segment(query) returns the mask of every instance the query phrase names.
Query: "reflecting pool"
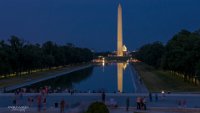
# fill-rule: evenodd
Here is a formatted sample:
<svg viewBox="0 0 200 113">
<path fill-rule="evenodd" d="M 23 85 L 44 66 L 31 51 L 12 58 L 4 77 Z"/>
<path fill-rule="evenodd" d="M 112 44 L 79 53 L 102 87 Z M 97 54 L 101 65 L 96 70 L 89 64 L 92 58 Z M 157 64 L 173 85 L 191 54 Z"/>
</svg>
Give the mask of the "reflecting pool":
<svg viewBox="0 0 200 113">
<path fill-rule="evenodd" d="M 37 90 L 45 86 L 49 87 L 52 89 L 62 91 L 66 91 L 72 89 L 79 92 L 99 92 L 103 90 L 107 92 L 121 92 L 132 93 L 135 91 L 134 86 L 134 77 L 132 76 L 135 76 L 130 65 L 126 63 L 111 63 L 113 64 L 99 65 L 95 65 L 91 67 L 74 72 L 55 78 L 40 82 L 27 87 L 28 89 L 33 88 L 31 89 Z"/>
</svg>

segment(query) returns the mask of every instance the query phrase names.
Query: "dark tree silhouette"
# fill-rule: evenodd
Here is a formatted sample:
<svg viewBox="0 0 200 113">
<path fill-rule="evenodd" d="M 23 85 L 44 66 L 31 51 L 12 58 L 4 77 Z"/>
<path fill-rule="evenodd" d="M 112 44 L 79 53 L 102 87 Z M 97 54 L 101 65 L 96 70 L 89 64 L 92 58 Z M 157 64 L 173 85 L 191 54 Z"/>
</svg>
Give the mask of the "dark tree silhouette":
<svg viewBox="0 0 200 113">
<path fill-rule="evenodd" d="M 158 67 L 163 69 L 168 70 L 175 72 L 177 72 L 184 75 L 184 76 L 195 77 L 199 78 L 200 74 L 200 35 L 199 30 L 194 32 L 190 32 L 186 30 L 182 30 L 182 31 L 178 33 L 170 40 L 169 40 L 165 46 L 164 47 L 161 43 L 157 42 L 151 44 L 147 44 L 143 46 L 135 53 L 135 57 L 146 63 L 151 65 L 155 67 Z"/>
<path fill-rule="evenodd" d="M 58 66 L 63 66 L 71 64 L 88 62 L 92 60 L 93 58 L 93 53 L 90 49 L 84 48 L 80 48 L 70 43 L 69 43 L 65 45 L 58 45 L 52 41 L 48 41 L 41 45 L 40 47 L 40 44 L 32 44 L 25 41 L 15 36 L 11 36 L 11 38 L 6 43 L 4 40 L 0 40 L 0 75 L 5 76 L 7 75 L 16 73 L 17 76 L 21 75 L 22 72 L 26 72 L 31 73 L 32 71 L 33 70 L 46 68 L 50 68 Z"/>
</svg>

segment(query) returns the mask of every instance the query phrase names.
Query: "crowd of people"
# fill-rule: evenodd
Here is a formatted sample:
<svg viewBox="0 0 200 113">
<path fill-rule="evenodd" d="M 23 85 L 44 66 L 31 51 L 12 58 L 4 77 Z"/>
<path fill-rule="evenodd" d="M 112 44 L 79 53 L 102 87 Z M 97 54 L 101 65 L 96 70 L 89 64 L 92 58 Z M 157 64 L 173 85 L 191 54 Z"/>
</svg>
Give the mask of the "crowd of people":
<svg viewBox="0 0 200 113">
<path fill-rule="evenodd" d="M 43 111 L 41 110 L 46 111 L 47 107 L 47 93 L 38 94 L 34 96 L 29 96 L 26 98 L 24 98 L 23 93 L 24 92 L 19 92 L 21 91 L 17 92 L 16 92 L 12 102 L 13 106 L 25 106 L 32 107 L 37 106 L 37 108 L 38 112 Z M 64 99 L 63 99 L 61 100 L 59 101 L 61 102 L 56 102 L 54 103 L 54 107 L 56 108 L 60 107 L 60 112 L 63 113 L 64 113 L 64 109 L 65 109 L 67 105 Z"/>
<path fill-rule="evenodd" d="M 46 107 L 47 100 L 46 95 L 47 97 L 47 92 L 43 92 L 40 94 L 32 96 L 28 96 L 27 98 L 24 98 L 23 93 L 24 95 L 24 91 L 23 89 L 21 90 L 17 90 L 15 93 L 15 95 L 12 103 L 13 103 L 14 106 L 22 106 L 27 105 L 28 107 L 32 107 L 36 104 L 39 112 L 40 111 L 42 110 L 40 109 L 46 110 L 47 106 Z"/>
<path fill-rule="evenodd" d="M 73 93 L 71 94 L 76 93 L 102 93 L 104 91 L 108 92 L 110 91 L 108 91 L 104 90 L 106 89 L 91 90 L 90 89 L 86 90 L 82 91 L 84 90 L 80 90 L 73 88 L 67 88 L 55 87 L 57 88 L 49 86 L 45 86 L 43 87 L 35 88 L 23 87 L 25 88 L 20 88 L 16 90 L 10 91 L 15 93 L 20 91 L 24 93 L 39 93 L 43 92 L 52 93 Z M 111 93 L 119 93 L 119 91 L 112 91 L 114 92 L 110 92 Z M 124 93 L 126 92 L 122 92 L 120 93 Z"/>
<path fill-rule="evenodd" d="M 128 92 L 112 91 L 108 91 L 102 88 L 95 90 L 88 89 L 86 90 L 81 90 L 73 88 L 68 88 L 54 87 L 48 86 L 38 87 L 33 86 L 29 87 L 25 87 L 16 89 L 11 91 L 6 91 L 9 92 L 13 92 L 15 93 L 20 91 L 24 93 L 39 93 L 43 92 L 52 93 L 102 93 L 103 91 L 109 93 L 130 93 Z"/>
<path fill-rule="evenodd" d="M 146 98 L 144 97 L 137 97 L 136 101 L 137 105 L 137 109 L 140 110 L 142 109 L 145 110 L 147 109 L 146 102 Z"/>
<path fill-rule="evenodd" d="M 137 110 L 147 110 L 147 100 L 145 96 L 141 97 L 142 96 L 138 96 L 137 98 L 136 96 L 136 106 Z M 117 101 L 113 98 L 107 99 L 108 100 L 110 101 L 106 101 L 106 94 L 105 92 L 102 92 L 101 95 L 102 102 L 106 104 L 107 106 L 112 107 L 116 107 L 114 108 L 118 107 L 118 105 Z M 126 111 L 129 111 L 130 103 L 130 97 L 127 97 L 126 100 Z M 149 96 L 149 101 L 152 102 L 153 98 L 152 100 L 153 96 L 152 98 L 152 94 L 150 91 Z M 158 95 L 159 94 L 155 93 L 155 102 L 159 101 L 158 100 Z"/>
<path fill-rule="evenodd" d="M 29 107 L 37 106 L 38 111 L 45 110 L 47 109 L 47 97 L 49 93 L 48 87 L 43 87 L 39 94 L 31 95 L 33 96 L 26 96 L 26 98 L 23 96 L 26 91 L 26 89 L 16 90 L 15 95 L 13 99 L 13 105 L 16 106 L 21 106 L 25 104 L 26 105 Z M 150 102 L 155 101 L 153 102 L 157 102 L 158 100 L 158 93 L 156 93 L 152 94 L 151 91 L 148 96 L 140 96 L 131 98 L 132 97 L 126 97 L 125 104 L 126 102 L 126 110 L 129 111 L 130 103 L 133 100 L 131 99 L 135 99 L 135 105 L 138 111 L 139 110 L 147 110 L 147 101 Z M 119 103 L 116 101 L 114 97 L 107 98 L 106 93 L 107 92 L 103 91 L 99 94 L 101 94 L 101 98 L 102 102 L 106 104 L 108 107 L 112 107 L 117 108 Z M 63 97 L 62 99 L 57 101 L 58 102 L 52 103 L 52 101 L 50 106 L 54 106 L 56 108 L 60 108 L 60 112 L 63 113 L 65 109 L 68 104 L 66 104 L 66 102 Z M 185 107 L 186 105 L 186 100 L 184 99 L 182 100 L 178 100 L 178 106 L 181 107 Z M 160 93 L 159 100 L 163 100 L 166 96 L 164 92 L 163 91 Z M 73 91 L 68 92 L 72 94 L 73 94 Z M 148 97 L 150 98 L 148 99 L 147 97 Z M 49 104 L 48 105 L 49 107 Z"/>
<path fill-rule="evenodd" d="M 24 98 L 23 93 L 24 92 L 18 91 L 15 93 L 15 97 L 13 101 L 13 105 L 16 106 L 27 105 L 28 107 L 32 107 L 37 106 L 38 113 L 39 112 L 43 110 L 45 111 L 47 108 L 47 104 L 48 100 L 47 99 L 48 93 L 46 92 L 42 92 L 41 94 L 37 94 L 34 96 L 29 96 L 26 98 Z M 108 99 L 105 92 L 103 91 L 101 94 L 101 98 L 102 102 L 106 104 L 108 107 L 117 108 L 119 103 L 116 101 L 114 97 Z M 60 109 L 60 113 L 64 113 L 64 112 L 67 107 L 69 107 L 65 99 L 63 98 L 59 100 L 61 101 L 57 101 L 54 103 L 50 102 L 53 103 L 50 105 Z M 136 100 L 136 105 L 138 110 L 146 110 L 147 108 L 146 97 L 137 97 Z M 127 97 L 125 101 L 126 103 L 126 110 L 129 111 L 129 110 L 131 99 L 130 97 Z M 149 96 L 149 100 L 150 99 L 153 97 Z M 28 100 L 25 100 L 26 99 Z"/>
</svg>

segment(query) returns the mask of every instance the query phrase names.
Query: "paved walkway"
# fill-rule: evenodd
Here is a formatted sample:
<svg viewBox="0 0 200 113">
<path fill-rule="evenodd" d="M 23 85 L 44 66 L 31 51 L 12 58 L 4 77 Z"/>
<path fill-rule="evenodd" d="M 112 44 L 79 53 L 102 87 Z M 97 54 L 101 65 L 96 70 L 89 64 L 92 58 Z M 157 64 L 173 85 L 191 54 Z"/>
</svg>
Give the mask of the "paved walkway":
<svg viewBox="0 0 200 113">
<path fill-rule="evenodd" d="M 156 103 L 154 98 L 153 97 L 153 102 L 150 102 L 148 98 L 148 94 L 117 94 L 109 93 L 111 94 L 106 94 L 106 101 L 108 101 L 112 98 L 116 100 L 120 108 L 121 107 L 123 108 L 121 109 L 111 109 L 111 113 L 126 113 L 124 107 L 126 106 L 126 102 L 125 102 L 127 97 L 130 97 L 130 105 L 131 107 L 135 107 L 136 105 L 135 101 L 137 96 L 147 97 L 147 108 L 150 108 L 149 112 L 151 113 L 152 110 L 157 112 L 159 113 L 164 113 L 162 112 L 160 111 L 164 111 L 160 108 L 169 109 L 179 109 L 184 107 L 180 106 L 178 101 L 183 99 L 187 101 L 186 102 L 185 108 L 193 109 L 195 110 L 199 110 L 197 113 L 200 113 L 200 100 L 200 94 L 166 94 L 165 98 L 161 95 L 158 95 L 159 100 Z M 47 97 L 47 104 L 46 104 L 49 111 L 53 111 L 56 110 L 53 105 L 57 102 L 58 104 L 63 98 L 69 106 L 71 108 L 80 110 L 81 109 L 86 109 L 89 104 L 95 101 L 101 101 L 101 94 L 95 94 L 89 93 L 91 94 L 86 93 L 82 93 L 71 95 L 67 93 L 58 93 L 54 94 L 49 94 Z M 10 111 L 11 110 L 7 108 L 10 106 L 13 106 L 12 102 L 15 97 L 14 94 L 0 94 L 0 113 L 5 113 Z M 36 100 L 36 96 L 40 94 L 24 94 L 22 98 L 18 100 L 17 105 L 18 106 L 27 106 L 28 104 L 27 97 L 31 97 L 35 98 L 34 102 L 32 106 L 29 110 L 31 111 L 29 112 L 36 111 L 38 110 L 34 109 L 37 105 Z M 80 105 L 85 105 L 80 108 L 76 108 Z M 164 110 L 167 112 L 163 112 L 165 113 L 169 113 L 171 112 Z M 133 113 L 134 110 L 130 111 Z M 193 112 L 191 113 L 195 113 L 197 111 Z M 173 112 L 175 113 L 179 113 L 179 112 Z M 152 109 L 152 108 L 156 108 L 156 109 Z M 66 112 L 70 113 L 70 111 Z M 180 113 L 184 113 L 185 112 L 181 112 Z M 160 110 L 158 110 L 159 107 Z"/>
<path fill-rule="evenodd" d="M 130 68 L 131 75 L 135 75 L 137 76 L 132 76 L 133 83 L 135 87 L 134 90 L 135 88 L 135 93 L 148 93 L 149 92 L 145 85 L 140 79 L 138 72 L 135 70 L 134 66 L 130 64 L 129 70 Z M 131 74 L 134 73 L 136 74 Z"/>
<path fill-rule="evenodd" d="M 43 81 L 53 78 L 57 78 L 56 77 L 65 75 L 73 72 L 79 70 L 87 68 L 93 66 L 90 64 L 88 65 L 86 65 L 78 67 L 73 69 L 67 70 L 63 72 L 59 72 L 55 74 L 56 73 L 49 74 L 49 76 L 44 78 L 40 78 L 35 80 L 28 81 L 24 83 L 12 86 L 6 88 L 6 91 L 10 91 L 16 89 L 26 86 L 37 83 Z M 1 92 L 3 89 L 0 90 L 0 91 Z"/>
<path fill-rule="evenodd" d="M 125 108 L 111 109 L 110 108 L 110 113 L 200 113 L 200 109 L 183 108 L 169 108 L 165 107 L 167 108 L 150 108 L 147 110 L 137 110 L 134 108 L 130 108 L 129 112 L 128 110 L 127 112 Z"/>
<path fill-rule="evenodd" d="M 130 108 L 127 112 L 125 108 L 109 108 L 110 113 L 200 113 L 200 109 L 199 108 L 197 109 L 198 108 L 193 109 L 189 108 L 151 108 L 147 110 L 137 110 L 134 108 Z M 59 108 L 49 108 L 45 110 L 41 110 L 40 112 L 36 109 L 38 108 L 29 108 L 24 111 L 16 111 L 18 110 L 12 111 L 12 109 L 2 108 L 0 108 L 0 113 L 20 113 L 24 112 L 29 113 L 60 113 Z M 65 109 L 65 113 L 84 113 L 79 109 L 81 108 L 75 108 L 71 109 Z"/>
</svg>

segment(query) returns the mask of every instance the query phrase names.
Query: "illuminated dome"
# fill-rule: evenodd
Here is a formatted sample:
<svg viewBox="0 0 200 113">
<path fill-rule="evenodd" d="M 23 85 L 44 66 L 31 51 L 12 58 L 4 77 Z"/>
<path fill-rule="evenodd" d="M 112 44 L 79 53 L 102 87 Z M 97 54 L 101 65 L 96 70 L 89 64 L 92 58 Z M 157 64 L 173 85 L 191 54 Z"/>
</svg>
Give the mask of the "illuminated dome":
<svg viewBox="0 0 200 113">
<path fill-rule="evenodd" d="M 126 52 L 127 50 L 127 48 L 124 44 L 123 46 L 123 51 Z"/>
</svg>

